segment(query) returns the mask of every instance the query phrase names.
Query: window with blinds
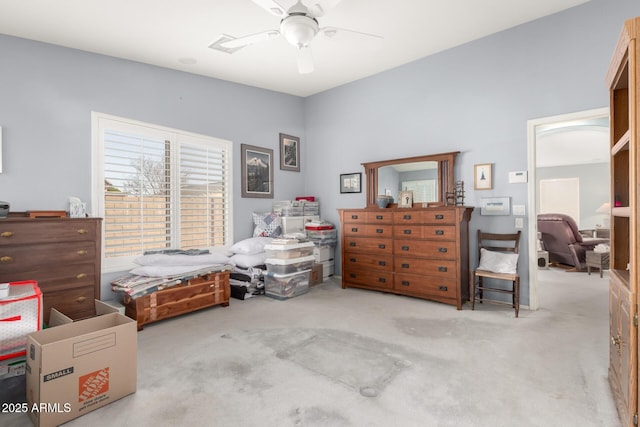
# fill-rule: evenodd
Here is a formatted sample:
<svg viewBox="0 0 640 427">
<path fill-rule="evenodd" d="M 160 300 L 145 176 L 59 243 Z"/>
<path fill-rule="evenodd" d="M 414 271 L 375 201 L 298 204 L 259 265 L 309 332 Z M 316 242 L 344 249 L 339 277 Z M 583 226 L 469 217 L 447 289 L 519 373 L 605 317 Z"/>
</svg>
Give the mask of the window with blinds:
<svg viewBox="0 0 640 427">
<path fill-rule="evenodd" d="M 147 251 L 167 249 L 212 249 L 225 247 L 231 239 L 231 159 L 232 147 L 230 142 L 176 130 L 96 114 L 94 121 L 94 133 L 96 141 L 94 167 L 95 193 L 94 200 L 104 224 L 103 239 L 104 264 L 107 271 L 116 271 L 126 267 L 136 257 Z"/>
</svg>

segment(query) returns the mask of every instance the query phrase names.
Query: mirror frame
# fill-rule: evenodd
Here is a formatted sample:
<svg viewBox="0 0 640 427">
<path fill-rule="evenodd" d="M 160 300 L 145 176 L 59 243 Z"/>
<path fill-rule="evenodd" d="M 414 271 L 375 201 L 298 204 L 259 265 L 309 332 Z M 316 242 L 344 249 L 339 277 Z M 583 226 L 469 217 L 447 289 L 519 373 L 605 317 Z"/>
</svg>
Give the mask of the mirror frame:
<svg viewBox="0 0 640 427">
<path fill-rule="evenodd" d="M 455 159 L 459 151 L 452 152 L 404 158 L 363 163 L 362 164 L 365 169 L 366 185 L 366 201 L 367 207 L 377 207 L 375 200 L 378 194 L 378 169 L 381 167 L 415 162 L 438 161 L 438 203 L 446 204 L 446 192 L 453 192 L 454 182 L 454 175 Z"/>
</svg>

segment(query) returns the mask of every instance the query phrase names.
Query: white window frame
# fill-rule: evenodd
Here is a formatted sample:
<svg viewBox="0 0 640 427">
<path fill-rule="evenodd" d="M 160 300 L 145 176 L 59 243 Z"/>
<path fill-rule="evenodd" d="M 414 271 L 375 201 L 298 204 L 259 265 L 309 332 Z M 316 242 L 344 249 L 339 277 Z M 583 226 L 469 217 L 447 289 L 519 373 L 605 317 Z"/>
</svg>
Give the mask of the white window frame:
<svg viewBox="0 0 640 427">
<path fill-rule="evenodd" d="M 164 139 L 176 144 L 183 142 L 193 145 L 200 143 L 212 143 L 223 146 L 226 151 L 225 180 L 225 198 L 227 202 L 227 212 L 225 224 L 225 246 L 205 248 L 214 252 L 227 253 L 230 246 L 233 242 L 233 158 L 233 145 L 231 141 L 139 121 L 92 111 L 91 115 L 92 131 L 92 191 L 91 216 L 104 218 L 105 214 L 104 167 L 104 129 L 110 129 L 128 131 L 135 134 L 140 132 L 140 128 L 144 128 L 146 135 Z M 105 240 L 103 231 L 102 246 L 102 269 L 104 273 L 130 270 L 136 266 L 133 261 L 138 255 L 109 258 L 105 257 Z M 173 213 L 180 210 L 176 192 L 172 192 L 171 196 L 172 202 L 172 230 L 177 230 L 179 225 L 178 216 Z M 177 155 L 171 158 L 171 168 L 176 171 L 174 183 L 179 184 L 179 159 Z M 177 184 L 172 188 L 180 188 Z"/>
</svg>

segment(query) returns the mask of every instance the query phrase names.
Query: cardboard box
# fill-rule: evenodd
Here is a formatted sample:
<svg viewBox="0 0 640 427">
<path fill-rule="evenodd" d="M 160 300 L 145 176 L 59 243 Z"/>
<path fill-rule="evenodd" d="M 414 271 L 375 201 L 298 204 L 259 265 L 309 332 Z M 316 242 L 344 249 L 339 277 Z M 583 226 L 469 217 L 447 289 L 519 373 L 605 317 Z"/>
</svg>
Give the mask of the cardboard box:
<svg viewBox="0 0 640 427">
<path fill-rule="evenodd" d="M 311 286 L 319 284 L 323 282 L 323 265 L 320 263 L 314 263 L 311 269 L 309 285 Z"/>
<path fill-rule="evenodd" d="M 135 392 L 137 387 L 137 322 L 116 312 L 112 312 L 83 320 L 73 321 L 53 308 L 50 315 L 57 326 L 29 334 L 27 342 L 27 360 L 26 373 L 29 416 L 35 426 L 44 427 L 59 425 Z M 96 300 L 96 310 L 100 312 L 117 310 Z"/>
</svg>

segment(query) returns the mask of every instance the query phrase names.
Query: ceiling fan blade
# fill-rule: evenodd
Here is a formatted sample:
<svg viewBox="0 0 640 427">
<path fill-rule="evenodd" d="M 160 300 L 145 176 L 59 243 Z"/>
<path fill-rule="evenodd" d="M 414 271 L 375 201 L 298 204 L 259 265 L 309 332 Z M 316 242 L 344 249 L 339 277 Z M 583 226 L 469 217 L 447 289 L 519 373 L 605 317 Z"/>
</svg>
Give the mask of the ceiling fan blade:
<svg viewBox="0 0 640 427">
<path fill-rule="evenodd" d="M 282 17 L 286 16 L 287 12 L 280 4 L 274 0 L 252 0 L 255 4 L 264 9 L 275 16 Z"/>
<path fill-rule="evenodd" d="M 308 2 L 311 5 L 307 7 L 310 15 L 316 18 L 322 16 L 327 13 L 330 9 L 332 9 L 342 1 L 340 0 L 325 0 L 320 3 L 316 1 Z"/>
<path fill-rule="evenodd" d="M 231 39 L 219 43 L 223 48 L 230 49 L 235 49 L 243 47 L 260 42 L 272 39 L 278 37 L 281 33 L 277 30 L 271 30 L 259 33 L 247 36 L 236 38 L 229 36 L 225 36 Z"/>
<path fill-rule="evenodd" d="M 300 47 L 298 54 L 298 70 L 300 74 L 308 74 L 314 72 L 314 64 L 312 55 L 310 47 Z"/>
<path fill-rule="evenodd" d="M 337 36 L 346 35 L 360 36 L 369 38 L 382 39 L 383 37 L 376 35 L 368 33 L 361 32 L 337 27 L 326 27 L 319 29 L 320 33 L 329 38 L 333 38 Z"/>
</svg>

